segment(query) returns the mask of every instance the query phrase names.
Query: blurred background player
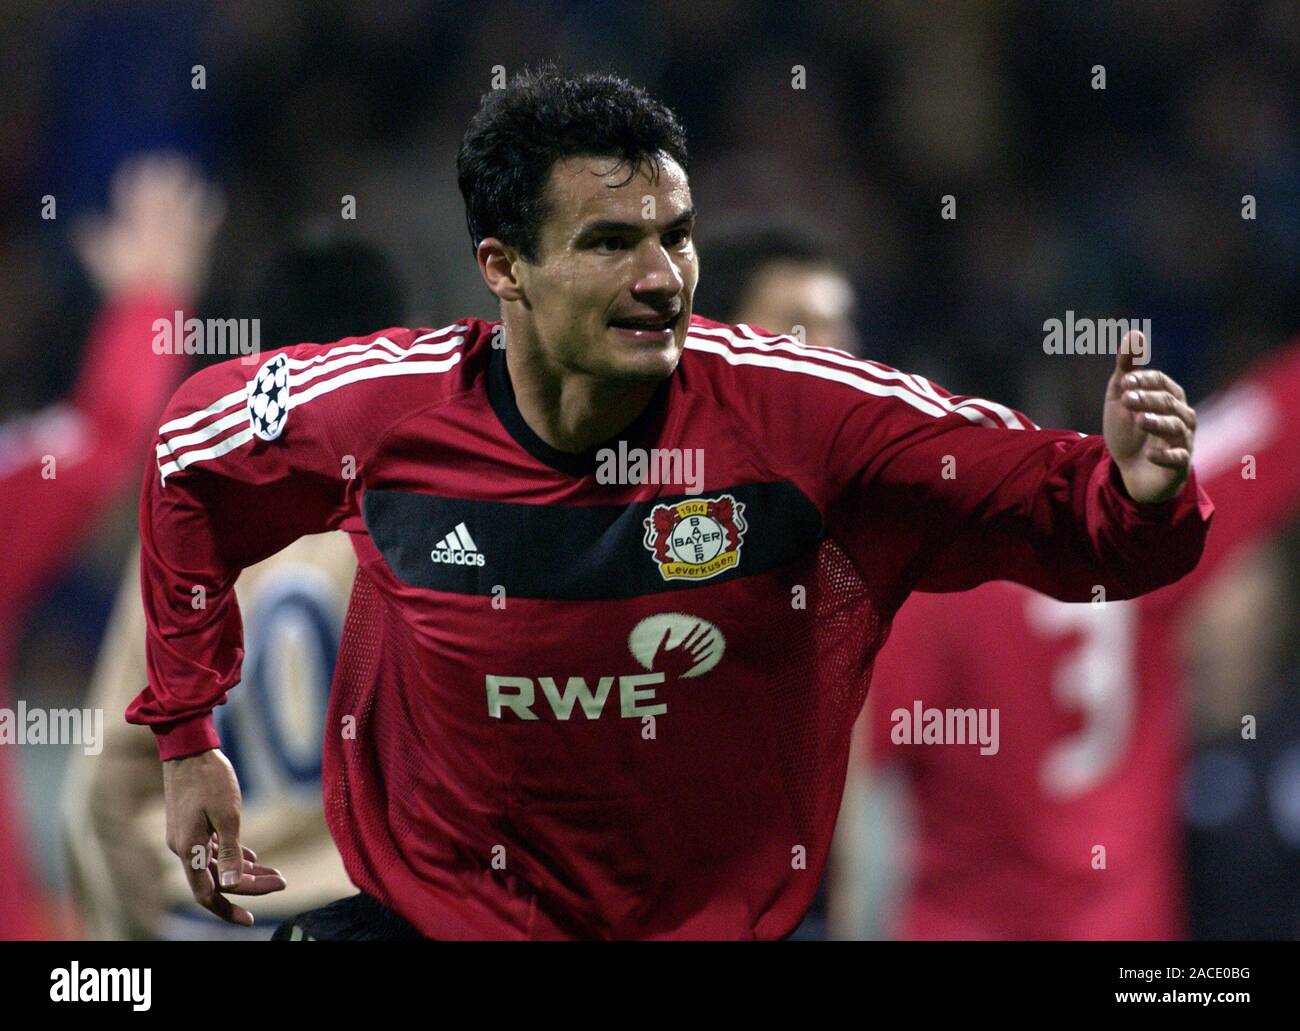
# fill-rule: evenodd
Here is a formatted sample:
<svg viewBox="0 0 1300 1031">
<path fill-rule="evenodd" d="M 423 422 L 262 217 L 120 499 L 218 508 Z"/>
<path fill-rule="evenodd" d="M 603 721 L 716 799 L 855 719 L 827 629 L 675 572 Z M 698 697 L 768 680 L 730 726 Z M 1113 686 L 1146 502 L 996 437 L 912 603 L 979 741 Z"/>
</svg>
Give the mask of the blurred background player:
<svg viewBox="0 0 1300 1031">
<path fill-rule="evenodd" d="M 739 215 L 721 219 L 713 229 L 702 231 L 697 247 L 708 260 L 707 277 L 702 277 L 696 293 L 698 310 L 717 314 L 720 321 L 742 323 L 790 334 L 803 327 L 802 340 L 809 345 L 834 348 L 862 356 L 861 341 L 854 324 L 857 306 L 851 272 L 844 259 L 845 250 L 829 228 L 806 216 Z"/>
<path fill-rule="evenodd" d="M 904 864 L 909 879 L 896 932 L 906 938 L 1013 939 L 1170 939 L 1188 935 L 1182 817 L 1183 776 L 1188 753 L 1186 676 L 1178 645 L 1181 626 L 1207 589 L 1220 605 L 1233 593 L 1245 601 L 1215 613 L 1220 632 L 1207 635 L 1201 653 L 1229 659 L 1211 683 L 1225 698 L 1205 697 L 1199 711 L 1240 734 L 1243 716 L 1265 710 L 1256 689 L 1265 676 L 1272 615 L 1284 610 L 1279 585 L 1248 556 L 1295 517 L 1300 500 L 1300 444 L 1290 427 L 1300 393 L 1299 340 L 1263 361 L 1202 413 L 1194 462 L 1218 512 L 1200 564 L 1182 581 L 1130 602 L 1063 603 L 1000 581 L 960 594 L 916 594 L 906 602 L 876 663 L 865 728 L 874 762 L 904 766 L 916 808 L 916 842 Z M 982 754 L 978 745 L 895 743 L 893 713 L 918 701 L 928 709 L 998 709 L 1000 740 L 995 754 Z M 1247 639 L 1257 647 L 1253 660 L 1231 644 L 1253 602 L 1258 625 Z M 1261 718 L 1260 739 L 1290 731 L 1284 720 Z M 839 836 L 836 843 L 850 851 L 866 847 L 861 836 Z M 1293 870 L 1275 881 L 1294 883 Z"/>
<path fill-rule="evenodd" d="M 12 707 L 7 680 L 24 613 L 110 509 L 137 488 L 157 416 L 188 370 L 183 355 L 153 353 L 154 321 L 190 307 L 204 278 L 211 244 L 221 218 L 219 197 L 182 158 L 148 156 L 126 164 L 113 176 L 108 215 L 84 220 L 75 235 L 76 250 L 103 303 L 86 343 L 75 388 L 60 403 L 0 427 L 0 535 L 5 551 L 0 568 L 0 707 Z M 37 881 L 32 876 L 23 824 L 15 748 L 0 746 L 0 938 L 38 937 L 52 932 L 41 916 Z M 24 698 L 31 706 L 41 706 L 41 698 Z"/>
<path fill-rule="evenodd" d="M 251 930 L 205 919 L 165 844 L 162 770 L 151 731 L 124 723 L 122 714 L 145 681 L 145 623 L 140 597 L 138 549 L 128 562 L 87 704 L 105 709 L 105 745 L 101 755 L 73 757 L 64 799 L 64 830 L 74 892 L 89 936 L 97 938 L 267 938 L 285 916 L 353 892 L 324 820 L 321 793 L 322 734 L 338 642 L 357 561 L 346 533 L 336 532 L 304 538 L 240 575 L 236 589 L 245 624 L 244 686 L 216 711 L 218 729 L 242 789 L 242 824 L 262 850 L 261 859 L 285 872 L 289 887 L 275 895 L 247 900 L 257 922 Z M 261 320 L 261 341 L 268 350 L 288 342 L 341 339 L 376 325 L 398 325 L 404 318 L 404 289 L 387 259 L 377 249 L 320 228 L 268 263 L 234 309 Z"/>
</svg>

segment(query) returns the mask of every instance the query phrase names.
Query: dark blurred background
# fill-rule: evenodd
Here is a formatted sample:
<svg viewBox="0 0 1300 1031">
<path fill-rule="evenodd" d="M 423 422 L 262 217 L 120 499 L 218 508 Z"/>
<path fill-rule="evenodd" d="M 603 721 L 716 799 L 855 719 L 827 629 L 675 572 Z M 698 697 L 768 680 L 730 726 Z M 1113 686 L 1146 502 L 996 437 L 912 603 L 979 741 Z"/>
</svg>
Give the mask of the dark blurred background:
<svg viewBox="0 0 1300 1031">
<path fill-rule="evenodd" d="M 1079 316 L 1151 318 L 1155 362 L 1199 399 L 1300 328 L 1300 5 L 1293 0 L 1140 2 L 790 3 L 728 0 L 492 3 L 184 2 L 59 3 L 6 0 L 0 18 L 0 420 L 43 408 L 68 392 L 98 300 L 70 247 L 68 229 L 79 215 L 102 208 L 112 170 L 132 154 L 165 147 L 193 156 L 226 194 L 227 210 L 199 314 L 254 315 L 234 309 L 241 275 L 312 221 L 339 224 L 343 196 L 356 198 L 355 234 L 391 254 L 410 289 L 409 325 L 441 326 L 463 315 L 498 316 L 472 259 L 453 164 L 461 133 L 495 72 L 550 58 L 569 70 L 611 69 L 627 75 L 673 106 L 687 125 L 700 233 L 731 213 L 795 214 L 828 226 L 856 287 L 859 332 L 866 355 L 928 376 L 959 393 L 989 396 L 1023 409 L 1040 423 L 1099 430 L 1098 395 L 1111 364 L 1046 361 L 1042 323 L 1071 309 Z M 11 694 L 56 706 L 80 699 L 135 524 L 129 496 L 84 541 L 22 626 Z M 62 872 L 48 814 L 58 791 L 59 749 L 24 750 L 29 831 L 46 886 L 57 897 Z M 40 218 L 43 196 L 57 197 L 58 219 Z M 944 195 L 956 197 L 956 219 L 940 218 Z M 806 69 L 806 89 L 791 88 L 793 66 Z M 1243 196 L 1255 197 L 1257 218 L 1242 218 Z M 206 88 L 193 89 L 194 65 L 202 65 Z M 1093 89 L 1096 65 L 1104 66 L 1105 89 Z"/>
</svg>

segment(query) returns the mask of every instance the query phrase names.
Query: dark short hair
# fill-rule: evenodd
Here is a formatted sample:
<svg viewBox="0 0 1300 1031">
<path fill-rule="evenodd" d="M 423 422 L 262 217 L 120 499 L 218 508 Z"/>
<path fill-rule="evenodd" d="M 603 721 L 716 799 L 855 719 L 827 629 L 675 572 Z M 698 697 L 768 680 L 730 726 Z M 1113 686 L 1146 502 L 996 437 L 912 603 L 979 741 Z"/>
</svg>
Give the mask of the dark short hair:
<svg viewBox="0 0 1300 1031">
<path fill-rule="evenodd" d="M 738 315 L 746 294 L 766 265 L 779 261 L 829 268 L 848 274 L 839 242 L 828 227 L 807 218 L 796 216 L 738 215 L 721 222 L 697 236 L 696 243 L 702 274 L 693 301 L 693 310 L 704 316 L 731 324 Z"/>
<path fill-rule="evenodd" d="M 657 176 L 661 151 L 685 169 L 689 168 L 685 132 L 674 112 L 639 87 L 611 73 L 563 74 L 549 64 L 517 74 L 505 88 L 486 92 L 462 139 L 457 159 L 458 182 L 466 207 L 467 226 L 474 250 L 485 237 L 498 237 L 532 263 L 538 260 L 541 227 L 548 213 L 545 189 L 555 162 L 581 154 L 613 158 L 629 168 L 628 180 L 648 161 Z"/>
</svg>

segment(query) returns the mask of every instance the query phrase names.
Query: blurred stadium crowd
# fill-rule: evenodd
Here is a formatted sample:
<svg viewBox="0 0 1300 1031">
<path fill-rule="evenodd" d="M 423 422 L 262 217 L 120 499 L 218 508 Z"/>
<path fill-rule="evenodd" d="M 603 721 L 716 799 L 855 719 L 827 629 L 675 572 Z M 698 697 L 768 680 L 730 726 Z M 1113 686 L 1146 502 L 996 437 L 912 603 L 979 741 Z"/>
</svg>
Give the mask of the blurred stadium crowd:
<svg viewBox="0 0 1300 1031">
<path fill-rule="evenodd" d="M 1023 410 L 1039 423 L 1096 432 L 1109 360 L 1045 356 L 1043 322 L 1066 315 L 1151 319 L 1155 363 L 1203 400 L 1300 333 L 1300 6 L 1290 0 L 1076 5 L 1064 2 L 878 3 L 679 2 L 399 3 L 40 3 L 11 0 L 0 36 L 0 311 L 0 427 L 74 396 L 106 290 L 76 239 L 86 219 L 111 208 L 110 184 L 126 160 L 151 151 L 188 155 L 224 195 L 224 222 L 198 262 L 209 270 L 194 308 L 205 316 L 262 318 L 264 348 L 298 341 L 269 337 L 273 306 L 320 273 L 274 332 L 293 333 L 317 316 L 322 339 L 381 328 L 366 312 L 400 310 L 406 325 L 439 326 L 460 315 L 498 316 L 467 249 L 453 158 L 466 122 L 495 73 L 549 58 L 572 70 L 613 69 L 646 87 L 679 112 L 689 132 L 702 264 L 697 313 L 787 330 L 781 298 L 756 298 L 759 253 L 841 274 L 848 298 L 811 337 Z M 1179 821 L 1188 844 L 1187 929 L 1202 937 L 1300 937 L 1300 660 L 1295 522 L 1293 518 L 1221 576 L 1187 624 L 1189 762 Z M 133 539 L 142 448 L 135 464 L 6 618 L 0 705 L 83 705 Z M 18 801 L 0 835 L 22 843 L 42 888 L 41 933 L 63 937 L 102 930 L 77 902 L 62 823 L 69 748 L 5 748 Z M 888 779 L 852 797 L 870 844 L 869 902 L 835 925 L 841 934 L 891 936 L 891 899 L 908 872 L 906 786 Z M 324 246 L 337 239 L 373 248 L 320 272 L 284 264 L 287 245 Z M 798 227 L 784 245 L 749 233 L 756 220 Z M 352 277 L 367 277 L 366 305 L 339 312 Z M 1240 713 L 1260 715 L 1260 741 L 1241 740 Z M 9 493 L 0 502 L 11 513 L 41 501 Z M 955 198 L 956 218 L 940 217 L 945 195 Z M 41 217 L 45 197 L 55 198 L 57 217 Z M 393 266 L 376 272 L 374 250 Z"/>
</svg>

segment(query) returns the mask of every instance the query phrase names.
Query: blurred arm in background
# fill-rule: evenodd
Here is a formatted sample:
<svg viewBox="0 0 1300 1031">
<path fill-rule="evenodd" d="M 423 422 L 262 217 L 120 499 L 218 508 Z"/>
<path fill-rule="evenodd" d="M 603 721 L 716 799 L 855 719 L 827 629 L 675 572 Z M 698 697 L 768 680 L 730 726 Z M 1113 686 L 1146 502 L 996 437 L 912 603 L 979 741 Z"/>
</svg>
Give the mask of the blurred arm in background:
<svg viewBox="0 0 1300 1031">
<path fill-rule="evenodd" d="M 110 214 L 83 224 L 76 234 L 77 251 L 105 301 L 89 336 L 77 382 L 64 402 L 0 428 L 0 539 L 5 542 L 5 560 L 0 566 L 0 704 L 9 704 L 8 676 L 21 615 L 39 587 L 75 554 L 77 546 L 112 502 L 138 484 L 158 413 L 187 370 L 183 354 L 153 352 L 154 321 L 163 317 L 169 321 L 196 296 L 220 217 L 220 201 L 187 161 L 179 158 L 147 157 L 122 167 L 112 183 Z M 34 888 L 21 829 L 15 771 L 4 748 L 0 753 L 0 937 L 32 937 L 42 933 L 34 910 Z"/>
<path fill-rule="evenodd" d="M 154 321 L 168 320 L 193 301 L 206 268 L 211 243 L 220 220 L 219 201 L 189 163 L 179 158 L 148 157 L 126 166 L 113 178 L 111 214 L 85 222 L 75 233 L 78 253 L 105 300 L 84 351 L 79 379 L 66 400 L 0 431 L 0 538 L 7 542 L 0 601 L 6 617 L 15 612 L 41 583 L 67 560 L 76 542 L 88 532 L 94 520 L 123 490 L 137 486 L 158 414 L 187 371 L 183 355 L 153 353 Z"/>
</svg>

